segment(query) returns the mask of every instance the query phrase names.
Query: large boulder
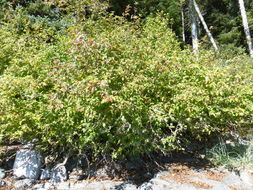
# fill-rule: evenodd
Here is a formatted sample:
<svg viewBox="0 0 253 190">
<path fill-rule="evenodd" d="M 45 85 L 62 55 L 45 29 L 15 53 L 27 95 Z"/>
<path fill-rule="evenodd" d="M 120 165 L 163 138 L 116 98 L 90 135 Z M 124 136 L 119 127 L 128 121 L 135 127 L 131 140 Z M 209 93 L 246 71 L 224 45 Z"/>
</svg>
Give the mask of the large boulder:
<svg viewBox="0 0 253 190">
<path fill-rule="evenodd" d="M 43 158 L 40 152 L 33 150 L 26 149 L 22 149 L 17 152 L 13 168 L 13 174 L 18 178 L 39 179 L 38 178 L 40 174 L 42 163 Z"/>
</svg>

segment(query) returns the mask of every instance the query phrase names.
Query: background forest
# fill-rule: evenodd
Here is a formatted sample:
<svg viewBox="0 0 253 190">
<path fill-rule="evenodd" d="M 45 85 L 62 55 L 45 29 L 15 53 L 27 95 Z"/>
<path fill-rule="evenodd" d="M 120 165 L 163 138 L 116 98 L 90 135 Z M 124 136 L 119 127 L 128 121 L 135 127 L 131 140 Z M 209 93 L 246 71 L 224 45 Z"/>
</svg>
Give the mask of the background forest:
<svg viewBox="0 0 253 190">
<path fill-rule="evenodd" d="M 214 50 L 204 29 L 197 16 L 196 26 L 199 47 L 198 54 L 192 53 L 192 21 L 188 0 L 148 0 L 138 1 L 130 0 L 122 1 L 112 0 L 108 1 L 90 0 L 0 0 L 0 143 L 5 144 L 16 142 L 34 142 L 39 149 L 52 152 L 68 152 L 72 154 L 89 152 L 95 155 L 108 152 L 113 158 L 146 154 L 152 152 L 166 153 L 172 150 L 185 150 L 192 141 L 205 142 L 212 136 L 225 134 L 231 131 L 242 134 L 248 134 L 253 125 L 253 69 L 252 60 L 248 54 L 248 48 L 239 7 L 238 0 L 203 0 L 197 2 L 206 23 L 219 48 L 218 53 Z M 250 31 L 253 32 L 253 1 L 244 0 Z"/>
</svg>

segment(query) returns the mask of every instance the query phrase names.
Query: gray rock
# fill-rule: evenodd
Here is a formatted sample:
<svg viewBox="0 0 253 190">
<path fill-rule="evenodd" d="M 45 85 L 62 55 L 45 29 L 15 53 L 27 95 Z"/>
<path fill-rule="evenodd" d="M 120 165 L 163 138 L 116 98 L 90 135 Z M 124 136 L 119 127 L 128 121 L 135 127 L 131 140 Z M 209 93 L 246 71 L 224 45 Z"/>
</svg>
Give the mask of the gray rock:
<svg viewBox="0 0 253 190">
<path fill-rule="evenodd" d="M 94 173 L 94 176 L 100 177 L 107 176 L 107 174 L 106 167 L 102 168 L 97 169 Z"/>
<path fill-rule="evenodd" d="M 138 187 L 138 190 L 153 190 L 152 185 L 152 183 L 148 182 L 146 182 L 144 183 Z"/>
<path fill-rule="evenodd" d="M 14 172 L 13 172 L 16 177 L 19 178 L 37 179 L 39 176 L 42 163 L 42 156 L 38 151 L 32 150 L 22 149 L 24 150 L 20 150 L 17 152 L 13 168 Z"/>
<path fill-rule="evenodd" d="M 5 170 L 0 168 L 0 180 L 4 178 L 5 176 Z"/>
<path fill-rule="evenodd" d="M 72 180 L 81 180 L 85 178 L 83 177 L 85 176 L 81 175 L 70 173 L 69 175 L 69 179 Z"/>
<path fill-rule="evenodd" d="M 209 188 L 209 190 L 231 190 L 229 186 L 222 182 L 218 181 L 210 180 L 211 179 L 199 178 L 192 178 L 192 180 L 198 182 L 198 181 L 211 186 L 213 188 Z"/>
<path fill-rule="evenodd" d="M 62 182 L 56 185 L 56 189 L 59 190 L 81 190 L 85 189 L 88 184 L 85 180 L 84 182 L 73 183 L 67 182 Z"/>
<path fill-rule="evenodd" d="M 5 182 L 0 180 L 0 188 L 1 188 L 5 186 Z"/>
<path fill-rule="evenodd" d="M 93 190 L 106 189 L 110 190 L 122 183 L 123 182 L 119 183 L 121 182 L 106 181 L 94 182 L 83 181 L 81 182 L 74 183 L 68 182 L 62 182 L 58 184 L 57 184 L 55 188 L 58 190 Z"/>
<path fill-rule="evenodd" d="M 74 168 L 72 172 L 70 173 L 69 174 L 69 179 L 77 180 L 81 180 L 84 179 L 84 174 L 82 169 L 80 169 Z"/>
<path fill-rule="evenodd" d="M 38 184 L 37 184 L 32 187 L 33 190 L 40 190 L 44 189 L 44 184 L 42 183 Z"/>
<path fill-rule="evenodd" d="M 50 179 L 51 175 L 51 173 L 50 168 L 46 167 L 45 169 L 42 169 L 41 176 L 40 175 L 40 180 L 46 180 Z"/>
<path fill-rule="evenodd" d="M 234 187 L 238 189 L 249 190 L 252 188 L 244 183 L 243 182 L 238 175 L 236 175 L 232 173 L 231 173 L 227 175 L 222 179 L 222 181 L 223 183 L 229 186 Z"/>
<path fill-rule="evenodd" d="M 39 183 L 41 184 L 37 184 L 32 187 L 32 190 L 48 190 L 52 188 L 54 186 L 50 183 Z"/>
<path fill-rule="evenodd" d="M 154 178 L 158 178 L 166 176 L 170 175 L 169 174 L 169 172 L 167 171 L 161 171 L 154 175 Z"/>
<path fill-rule="evenodd" d="M 19 190 L 21 190 L 26 188 L 32 186 L 35 181 L 34 179 L 22 179 L 24 180 L 19 180 L 14 183 L 13 185 L 15 188 L 15 190 L 21 189 Z"/>
<path fill-rule="evenodd" d="M 240 177 L 243 182 L 249 186 L 251 186 L 252 190 L 253 188 L 253 172 L 248 170 L 241 170 L 240 173 Z"/>
<path fill-rule="evenodd" d="M 94 176 L 99 177 L 103 177 L 107 176 L 107 170 L 106 172 L 107 168 L 105 167 L 99 168 L 98 169 L 96 165 L 92 165 L 94 166 L 88 167 L 86 168 L 82 171 L 84 176 L 90 176 L 88 177 Z"/>
<path fill-rule="evenodd" d="M 116 186 L 110 189 L 111 190 L 137 190 L 137 189 L 136 185 L 129 183 L 123 183 L 121 184 Z"/>
<path fill-rule="evenodd" d="M 166 180 L 166 181 L 162 179 L 155 178 L 150 181 L 152 190 L 197 190 L 193 185 L 189 184 L 185 184 L 177 183 L 176 181 L 170 180 Z M 146 190 L 145 188 L 144 190 Z"/>
<path fill-rule="evenodd" d="M 45 183 L 43 188 L 46 189 L 50 189 L 54 186 L 50 183 Z"/>
<path fill-rule="evenodd" d="M 67 180 L 67 171 L 65 167 L 66 166 L 56 166 L 56 167 L 52 169 L 51 174 L 51 175 L 50 179 L 51 183 L 56 184 L 64 181 Z"/>
<path fill-rule="evenodd" d="M 82 187 L 86 187 L 84 188 L 91 190 L 106 189 L 111 189 L 120 184 L 121 184 L 120 182 L 106 181 L 100 181 L 102 182 L 97 182 L 89 183 L 85 186 Z M 77 189 L 80 190 L 82 189 Z"/>
<path fill-rule="evenodd" d="M 73 189 L 72 185 L 73 186 L 71 183 L 67 182 L 62 182 L 58 184 L 56 188 L 58 189 L 56 190 L 69 190 Z"/>
</svg>

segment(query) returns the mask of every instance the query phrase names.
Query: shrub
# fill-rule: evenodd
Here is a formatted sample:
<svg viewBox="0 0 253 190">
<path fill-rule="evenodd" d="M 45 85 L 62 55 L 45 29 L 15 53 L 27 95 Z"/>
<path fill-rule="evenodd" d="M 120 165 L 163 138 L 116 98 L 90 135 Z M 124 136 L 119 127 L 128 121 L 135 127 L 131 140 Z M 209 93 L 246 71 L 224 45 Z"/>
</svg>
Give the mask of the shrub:
<svg viewBox="0 0 253 190">
<path fill-rule="evenodd" d="M 88 19 L 81 23 L 69 26 L 59 34 L 58 32 L 53 34 L 55 41 L 51 44 L 37 37 L 41 32 L 16 34 L 8 30 L 8 26 L 0 28 L 0 41 L 5 50 L 0 53 L 0 63 L 4 65 L 0 77 L 0 135 L 3 142 L 6 138 L 24 141 L 36 139 L 39 146 L 45 150 L 56 150 L 81 151 L 90 150 L 95 154 L 109 152 L 113 157 L 128 156 L 147 153 L 151 151 L 161 151 L 166 152 L 183 147 L 183 143 L 192 138 L 202 139 L 213 133 L 222 132 L 236 128 L 243 130 L 252 125 L 252 113 L 253 109 L 252 100 L 252 66 L 245 64 L 224 66 L 219 64 L 209 52 L 203 52 L 204 55 L 197 58 L 188 51 L 181 51 L 175 36 L 168 26 L 168 22 L 160 16 L 147 18 L 144 24 L 138 20 L 134 23 L 129 23 L 123 17 L 107 16 L 98 20 Z"/>
</svg>

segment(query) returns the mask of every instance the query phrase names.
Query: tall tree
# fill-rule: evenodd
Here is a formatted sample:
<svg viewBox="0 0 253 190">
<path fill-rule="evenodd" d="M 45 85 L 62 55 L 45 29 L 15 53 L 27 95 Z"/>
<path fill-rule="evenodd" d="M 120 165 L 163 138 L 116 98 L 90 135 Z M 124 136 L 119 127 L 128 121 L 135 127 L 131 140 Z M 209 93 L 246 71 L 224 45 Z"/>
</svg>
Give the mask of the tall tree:
<svg viewBox="0 0 253 190">
<path fill-rule="evenodd" d="M 245 8 L 244 1 L 245 0 L 239 0 L 240 11 L 241 13 L 243 24 L 244 30 L 246 37 L 247 42 L 249 50 L 250 55 L 253 59 L 253 51 L 251 38 L 248 22 Z"/>
<path fill-rule="evenodd" d="M 182 5 L 181 11 L 182 25 L 182 39 L 184 43 L 186 41 L 185 36 L 185 19 L 183 7 Z"/>
<path fill-rule="evenodd" d="M 216 52 L 217 50 L 218 52 L 218 47 L 208 27 L 205 21 L 203 16 L 202 15 L 198 5 L 195 0 L 191 0 L 193 1 L 194 9 L 195 9 L 202 24 L 208 36 L 209 37 L 212 44 Z"/>
<path fill-rule="evenodd" d="M 198 54 L 198 27 L 196 13 L 194 7 L 194 5 L 193 0 L 190 0 L 189 3 L 189 10 L 191 18 L 191 30 L 192 42 L 193 50 L 194 54 Z"/>
</svg>

